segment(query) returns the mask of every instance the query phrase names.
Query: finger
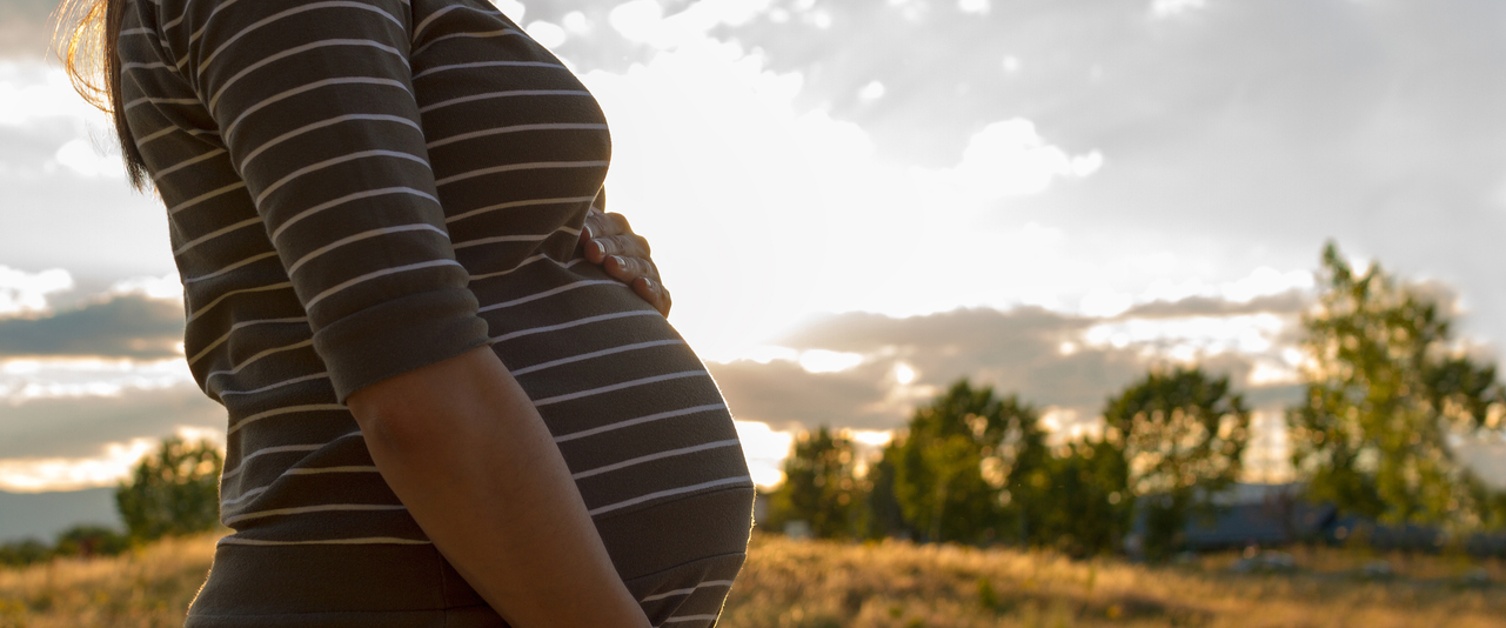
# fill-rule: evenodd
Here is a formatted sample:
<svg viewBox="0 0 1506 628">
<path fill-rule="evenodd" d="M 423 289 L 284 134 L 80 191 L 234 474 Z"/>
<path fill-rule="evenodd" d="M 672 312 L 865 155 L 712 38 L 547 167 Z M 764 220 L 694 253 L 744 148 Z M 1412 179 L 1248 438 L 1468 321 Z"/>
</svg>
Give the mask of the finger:
<svg viewBox="0 0 1506 628">
<path fill-rule="evenodd" d="M 663 315 L 667 317 L 672 305 L 672 301 L 668 292 L 661 284 L 646 277 L 641 277 L 631 284 L 634 291 L 638 296 L 650 304 Z"/>
<path fill-rule="evenodd" d="M 604 255 L 615 255 L 646 260 L 650 259 L 651 251 L 648 241 L 644 238 L 635 234 L 624 234 L 615 236 L 603 237 L 599 236 L 593 239 L 590 246 L 595 248 L 598 252 Z"/>
</svg>

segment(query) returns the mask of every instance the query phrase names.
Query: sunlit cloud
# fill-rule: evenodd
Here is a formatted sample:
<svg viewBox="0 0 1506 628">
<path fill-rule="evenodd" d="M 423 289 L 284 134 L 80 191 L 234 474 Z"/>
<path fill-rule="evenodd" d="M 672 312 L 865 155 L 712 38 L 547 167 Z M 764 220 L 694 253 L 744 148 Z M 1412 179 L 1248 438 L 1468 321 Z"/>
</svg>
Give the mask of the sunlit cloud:
<svg viewBox="0 0 1506 628">
<path fill-rule="evenodd" d="M 57 457 L 0 459 L 0 490 L 25 493 L 32 492 L 76 490 L 113 485 L 127 477 L 135 463 L 155 446 L 156 440 L 148 438 L 136 438 L 126 442 L 105 444 L 102 455 L 83 458 L 65 458 Z"/>
<path fill-rule="evenodd" d="M 113 486 L 129 478 L 135 465 L 144 457 L 156 449 L 160 442 L 158 438 L 140 437 L 121 442 L 113 442 L 102 444 L 99 455 L 83 457 L 23 457 L 0 459 L 0 491 L 19 493 L 77 490 Z M 223 451 L 225 440 L 223 431 L 182 425 L 172 434 L 189 442 L 207 441 Z"/>
<path fill-rule="evenodd" d="M 965 190 L 977 199 L 988 201 L 1013 196 L 1040 194 L 1056 179 L 1085 178 L 1097 172 L 1104 164 L 1104 155 L 1096 150 L 1073 156 L 1061 148 L 1050 144 L 1038 134 L 1034 123 L 1026 119 L 1014 118 L 989 124 L 969 140 L 961 161 L 955 168 L 937 173 L 939 188 Z"/>
<path fill-rule="evenodd" d="M 49 269 L 34 273 L 30 273 L 0 265 L 0 317 L 44 312 L 49 309 L 48 296 L 71 290 L 74 286 L 74 280 L 69 272 L 59 268 Z"/>
</svg>

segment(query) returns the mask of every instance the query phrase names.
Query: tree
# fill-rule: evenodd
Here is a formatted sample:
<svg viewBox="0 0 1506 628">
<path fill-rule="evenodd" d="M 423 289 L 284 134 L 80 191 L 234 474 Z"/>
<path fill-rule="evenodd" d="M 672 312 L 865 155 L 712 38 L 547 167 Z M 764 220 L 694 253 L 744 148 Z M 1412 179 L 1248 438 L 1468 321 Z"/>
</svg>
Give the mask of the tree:
<svg viewBox="0 0 1506 628">
<path fill-rule="evenodd" d="M 1460 529 L 1503 523 L 1501 504 L 1456 457 L 1450 442 L 1474 438 L 1500 430 L 1506 399 L 1493 364 L 1476 363 L 1453 338 L 1449 316 L 1417 286 L 1401 284 L 1376 264 L 1357 272 L 1331 241 L 1323 251 L 1318 304 L 1303 319 L 1307 360 L 1304 402 L 1288 410 L 1295 468 L 1307 481 L 1311 499 L 1331 502 L 1351 513 L 1390 522 L 1436 523 Z"/>
<path fill-rule="evenodd" d="M 116 503 L 129 535 L 134 541 L 148 541 L 171 535 L 184 535 L 211 530 L 217 525 L 219 499 L 218 482 L 223 463 L 223 456 L 210 442 L 203 441 L 190 445 L 177 437 L 164 439 L 157 450 L 142 459 L 135 467 L 130 482 L 120 484 L 116 491 Z"/>
<path fill-rule="evenodd" d="M 1051 547 L 1073 557 L 1084 557 L 1118 551 L 1127 531 L 1134 501 L 1128 489 L 1128 467 L 1119 445 L 1104 439 L 1074 441 L 1060 447 L 1057 453 L 1049 459 L 1045 475 L 1052 499 L 1036 518 L 1031 540 L 1033 544 Z"/>
<path fill-rule="evenodd" d="M 78 556 L 87 558 L 97 556 L 114 556 L 122 553 L 130 548 L 130 539 L 114 528 L 88 524 L 79 524 L 69 528 L 59 534 L 55 546 L 54 553 L 59 556 Z"/>
<path fill-rule="evenodd" d="M 810 527 L 811 533 L 818 538 L 842 538 L 860 535 L 864 500 L 862 486 L 856 475 L 857 458 L 851 440 L 822 426 L 815 433 L 808 432 L 798 437 L 784 464 L 785 481 L 770 498 L 769 526 L 775 529 L 783 529 L 786 524 L 795 521 L 805 521 Z"/>
<path fill-rule="evenodd" d="M 1176 367 L 1169 371 L 1155 370 L 1108 401 L 1104 414 L 1111 440 L 1119 441 L 1128 470 L 1128 484 L 1146 518 L 1145 552 L 1151 558 L 1164 558 L 1178 545 L 1178 536 L 1194 511 L 1205 511 L 1212 506 L 1211 496 L 1234 483 L 1240 470 L 1240 460 L 1247 438 L 1250 414 L 1241 396 L 1231 392 L 1228 377 L 1210 378 L 1199 368 Z"/>
<path fill-rule="evenodd" d="M 1040 502 L 1041 489 L 1028 481 L 1030 474 L 1044 466 L 1047 457 L 1036 411 L 1013 396 L 998 399 L 990 387 L 975 388 L 963 379 L 928 405 L 917 409 L 904 436 L 886 451 L 886 460 L 894 466 L 893 492 L 907 523 L 926 540 L 976 542 L 996 540 L 1024 540 L 1028 535 L 1028 516 Z"/>
</svg>

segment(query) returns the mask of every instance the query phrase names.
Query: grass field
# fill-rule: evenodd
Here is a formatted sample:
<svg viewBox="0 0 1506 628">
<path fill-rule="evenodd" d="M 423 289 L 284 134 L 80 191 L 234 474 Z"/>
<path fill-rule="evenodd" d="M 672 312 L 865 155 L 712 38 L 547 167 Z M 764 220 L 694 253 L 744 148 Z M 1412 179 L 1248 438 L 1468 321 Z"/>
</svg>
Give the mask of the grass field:
<svg viewBox="0 0 1506 628">
<path fill-rule="evenodd" d="M 1443 627 L 1506 626 L 1506 566 L 1438 556 L 1387 556 L 1396 576 L 1371 580 L 1356 575 L 1361 565 L 1378 557 L 1327 549 L 1295 554 L 1300 572 L 1286 575 L 1234 574 L 1228 568 L 1237 556 L 1208 556 L 1180 566 L 1150 567 L 1109 559 L 1076 562 L 1052 553 L 1002 549 L 988 550 L 891 542 L 864 545 L 795 540 L 758 534 L 752 544 L 749 561 L 729 599 L 722 624 L 729 627 L 946 626 L 1266 626 Z M 177 626 L 209 563 L 214 537 L 168 541 L 116 559 L 61 560 L 22 569 L 0 570 L 0 628 Z"/>
</svg>

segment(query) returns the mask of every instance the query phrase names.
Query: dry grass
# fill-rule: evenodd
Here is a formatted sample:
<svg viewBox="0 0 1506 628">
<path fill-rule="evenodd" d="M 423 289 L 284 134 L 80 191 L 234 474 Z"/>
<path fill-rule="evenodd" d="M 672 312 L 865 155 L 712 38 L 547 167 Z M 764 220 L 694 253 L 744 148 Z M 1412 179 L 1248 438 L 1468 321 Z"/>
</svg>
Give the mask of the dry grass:
<svg viewBox="0 0 1506 628">
<path fill-rule="evenodd" d="M 1213 556 L 1182 567 L 1145 567 L 1116 560 L 1072 561 L 1052 553 L 915 545 L 898 542 L 861 545 L 796 540 L 757 534 L 746 567 L 729 600 L 722 625 L 731 627 L 922 626 L 1340 626 L 1379 628 L 1391 626 L 1506 626 L 1506 586 L 1467 587 L 1457 584 L 1458 576 L 1481 565 L 1460 558 L 1389 556 L 1399 576 L 1383 582 L 1363 582 L 1350 575 L 1357 566 L 1376 557 L 1328 550 L 1296 555 L 1303 572 L 1295 575 L 1234 575 L 1226 571 L 1234 556 Z M 0 627 L 132 627 L 179 626 L 183 611 L 208 568 L 214 536 L 161 543 L 123 557 L 90 561 L 62 560 L 23 569 L 0 570 Z M 1506 570 L 1498 562 L 1485 566 L 1494 583 L 1506 582 Z"/>
<path fill-rule="evenodd" d="M 216 535 L 196 538 L 164 541 L 117 557 L 105 559 L 62 559 L 21 569 L 0 569 L 0 628 L 160 627 L 182 625 L 184 611 L 204 579 L 212 557 Z"/>
</svg>

